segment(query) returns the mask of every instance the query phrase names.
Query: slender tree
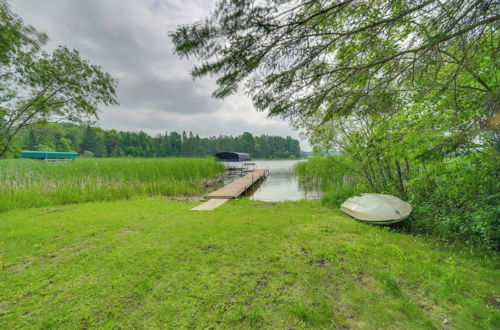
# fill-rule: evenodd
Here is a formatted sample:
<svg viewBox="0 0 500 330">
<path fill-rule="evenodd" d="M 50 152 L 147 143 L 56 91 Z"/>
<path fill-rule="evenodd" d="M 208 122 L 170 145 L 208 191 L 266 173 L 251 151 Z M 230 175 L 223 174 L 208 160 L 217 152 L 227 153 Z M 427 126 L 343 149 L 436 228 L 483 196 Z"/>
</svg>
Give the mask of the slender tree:
<svg viewBox="0 0 500 330">
<path fill-rule="evenodd" d="M 107 105 L 116 104 L 115 93 L 116 82 L 109 74 L 102 71 L 100 67 L 93 65 L 82 59 L 77 51 L 61 46 L 50 53 L 42 52 L 41 47 L 47 43 L 47 36 L 36 31 L 33 27 L 25 25 L 21 19 L 12 12 L 4 0 L 0 0 L 0 121 L 0 157 L 7 153 L 14 138 L 23 128 L 51 121 L 67 121 L 80 122 L 98 117 L 98 105 L 103 104 Z"/>
</svg>

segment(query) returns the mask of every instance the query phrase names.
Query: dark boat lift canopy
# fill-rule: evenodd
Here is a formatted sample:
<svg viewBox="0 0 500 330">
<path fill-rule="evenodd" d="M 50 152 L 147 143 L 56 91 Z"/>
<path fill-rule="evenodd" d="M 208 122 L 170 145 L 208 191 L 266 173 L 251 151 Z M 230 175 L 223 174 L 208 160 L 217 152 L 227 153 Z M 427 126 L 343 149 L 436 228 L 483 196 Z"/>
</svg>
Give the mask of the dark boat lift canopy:
<svg viewBox="0 0 500 330">
<path fill-rule="evenodd" d="M 221 152 L 216 154 L 215 155 L 215 156 L 218 160 L 226 162 L 235 162 L 250 161 L 251 159 L 249 154 L 248 153 L 230 152 Z"/>
</svg>

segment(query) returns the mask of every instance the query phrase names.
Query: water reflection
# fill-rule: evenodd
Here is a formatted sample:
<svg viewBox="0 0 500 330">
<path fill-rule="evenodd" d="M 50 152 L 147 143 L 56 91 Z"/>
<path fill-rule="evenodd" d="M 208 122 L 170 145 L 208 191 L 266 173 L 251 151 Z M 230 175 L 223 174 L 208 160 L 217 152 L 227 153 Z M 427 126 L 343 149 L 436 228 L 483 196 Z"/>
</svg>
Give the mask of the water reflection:
<svg viewBox="0 0 500 330">
<path fill-rule="evenodd" d="M 255 169 L 268 169 L 270 174 L 260 185 L 256 186 L 254 190 L 249 192 L 248 197 L 253 200 L 269 201 L 273 202 L 301 200 L 305 199 L 312 200 L 320 198 L 321 194 L 320 192 L 312 189 L 308 189 L 299 183 L 298 179 L 292 172 L 294 165 L 304 160 L 262 160 L 260 161 L 252 161 L 255 165 Z M 233 178 L 228 178 L 231 182 Z"/>
</svg>

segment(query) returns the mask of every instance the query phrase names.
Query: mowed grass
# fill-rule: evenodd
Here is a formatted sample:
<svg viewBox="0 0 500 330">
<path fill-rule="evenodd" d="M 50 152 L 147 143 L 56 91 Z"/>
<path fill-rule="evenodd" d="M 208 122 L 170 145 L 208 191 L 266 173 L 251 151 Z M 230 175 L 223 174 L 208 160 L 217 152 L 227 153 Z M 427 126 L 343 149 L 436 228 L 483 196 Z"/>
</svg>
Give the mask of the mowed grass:
<svg viewBox="0 0 500 330">
<path fill-rule="evenodd" d="M 69 329 L 94 327 L 111 328 L 349 328 L 407 329 L 426 328 L 500 329 L 499 300 L 499 259 L 497 254 L 471 252 L 459 246 L 444 246 L 418 237 L 392 232 L 388 228 L 365 225 L 315 202 L 264 203 L 246 200 L 231 201 L 211 212 L 189 211 L 198 203 L 171 201 L 163 197 L 140 197 L 125 201 L 103 202 L 9 211 L 0 215 L 1 268 L 0 291 L 0 328 L 60 328 Z"/>
<path fill-rule="evenodd" d="M 81 158 L 70 162 L 51 162 L 23 159 L 0 160 L 0 212 L 13 209 L 65 204 L 92 201 L 98 201 L 124 199 L 137 195 L 179 195 L 192 194 L 202 190 L 204 181 L 215 178 L 219 174 L 223 172 L 223 166 L 211 158 L 185 158 L 131 159 L 127 158 L 105 159 L 89 159 Z"/>
</svg>

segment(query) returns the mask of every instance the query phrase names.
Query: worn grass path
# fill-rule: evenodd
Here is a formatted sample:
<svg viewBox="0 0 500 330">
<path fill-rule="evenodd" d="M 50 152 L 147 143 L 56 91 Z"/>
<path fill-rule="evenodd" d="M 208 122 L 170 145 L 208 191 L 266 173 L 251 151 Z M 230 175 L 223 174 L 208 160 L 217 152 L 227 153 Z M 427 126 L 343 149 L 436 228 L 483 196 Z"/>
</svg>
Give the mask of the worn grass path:
<svg viewBox="0 0 500 330">
<path fill-rule="evenodd" d="M 187 327 L 214 328 L 327 328 L 499 328 L 499 260 L 495 254 L 472 254 L 464 248 L 443 246 L 424 239 L 362 224 L 313 202 L 263 203 L 246 200 L 232 201 L 211 212 L 188 211 L 198 203 L 170 201 L 164 198 L 139 198 L 126 201 L 93 203 L 12 211 L 0 214 L 1 275 L 0 280 L 0 328 L 159 328 Z"/>
</svg>

